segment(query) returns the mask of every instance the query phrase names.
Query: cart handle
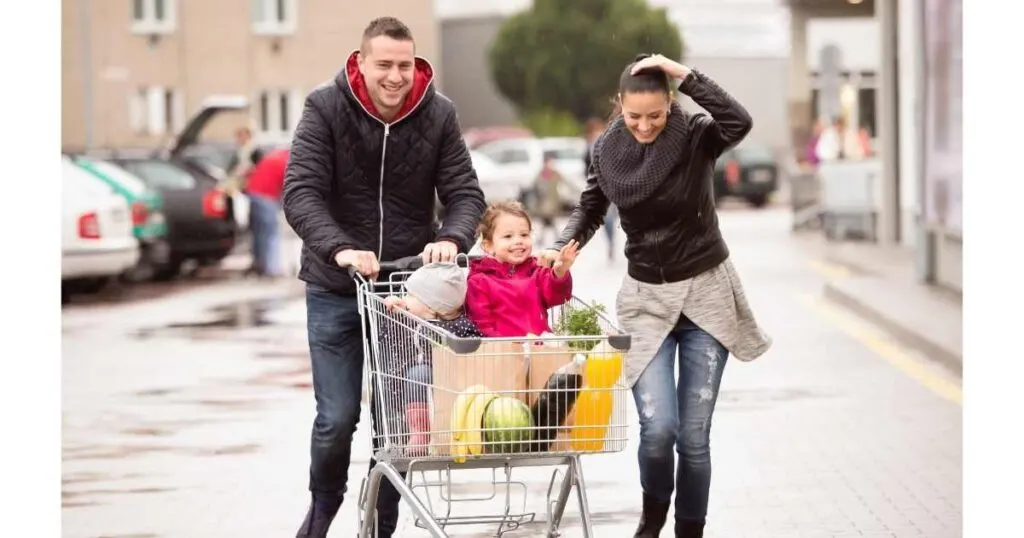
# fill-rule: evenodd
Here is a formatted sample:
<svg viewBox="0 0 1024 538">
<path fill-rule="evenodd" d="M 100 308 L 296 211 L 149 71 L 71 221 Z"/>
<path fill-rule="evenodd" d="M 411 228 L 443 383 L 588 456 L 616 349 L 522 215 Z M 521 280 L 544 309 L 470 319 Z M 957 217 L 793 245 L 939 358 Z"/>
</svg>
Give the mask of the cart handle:
<svg viewBox="0 0 1024 538">
<path fill-rule="evenodd" d="M 413 271 L 423 266 L 423 258 L 419 255 L 414 255 L 383 262 L 379 262 L 379 274 Z M 476 254 L 472 255 L 462 253 L 458 253 L 455 259 L 457 265 L 460 259 L 464 260 L 464 267 L 468 268 L 470 262 L 483 258 L 483 255 Z M 347 268 L 349 276 L 354 279 L 358 279 L 367 280 L 352 265 Z"/>
</svg>

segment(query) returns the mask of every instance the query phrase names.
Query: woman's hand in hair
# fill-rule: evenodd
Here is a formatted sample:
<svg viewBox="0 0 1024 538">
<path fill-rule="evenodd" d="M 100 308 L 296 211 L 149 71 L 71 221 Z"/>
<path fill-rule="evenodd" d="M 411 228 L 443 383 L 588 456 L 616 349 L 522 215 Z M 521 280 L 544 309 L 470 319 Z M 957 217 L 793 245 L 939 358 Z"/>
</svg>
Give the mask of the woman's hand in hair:
<svg viewBox="0 0 1024 538">
<path fill-rule="evenodd" d="M 642 70 L 652 68 L 659 68 L 669 76 L 683 80 L 690 74 L 690 69 L 683 65 L 667 58 L 662 55 L 658 54 L 641 59 L 636 62 L 631 70 L 631 74 L 635 75 Z"/>
</svg>

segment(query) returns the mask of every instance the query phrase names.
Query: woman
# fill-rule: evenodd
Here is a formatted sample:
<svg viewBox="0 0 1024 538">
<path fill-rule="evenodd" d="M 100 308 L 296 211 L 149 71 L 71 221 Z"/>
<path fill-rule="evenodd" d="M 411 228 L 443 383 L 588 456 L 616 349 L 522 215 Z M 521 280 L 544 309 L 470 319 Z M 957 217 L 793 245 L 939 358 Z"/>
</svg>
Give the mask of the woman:
<svg viewBox="0 0 1024 538">
<path fill-rule="evenodd" d="M 625 362 L 622 381 L 631 387 L 640 417 L 639 465 L 644 507 L 635 537 L 657 537 L 666 521 L 671 497 L 675 489 L 675 537 L 702 537 L 707 512 L 711 473 L 709 442 L 711 421 L 728 353 L 742 360 L 753 360 L 769 349 L 772 340 L 757 326 L 721 234 L 713 201 L 712 170 L 718 155 L 740 142 L 751 130 L 751 118 L 742 106 L 704 75 L 659 55 L 642 55 L 625 69 L 620 78 L 616 117 L 596 143 L 586 189 L 555 247 L 559 248 L 573 239 L 585 246 L 600 225 L 611 202 L 618 207 L 621 226 L 627 237 L 625 252 L 629 267 L 615 301 L 620 328 L 633 336 Z M 711 114 L 689 115 L 672 99 L 671 80 L 681 80 L 678 88 Z M 557 259 L 556 250 L 542 253 L 545 264 Z M 679 383 L 674 382 L 676 353 L 679 357 Z M 676 471 L 673 449 L 681 455 Z"/>
</svg>

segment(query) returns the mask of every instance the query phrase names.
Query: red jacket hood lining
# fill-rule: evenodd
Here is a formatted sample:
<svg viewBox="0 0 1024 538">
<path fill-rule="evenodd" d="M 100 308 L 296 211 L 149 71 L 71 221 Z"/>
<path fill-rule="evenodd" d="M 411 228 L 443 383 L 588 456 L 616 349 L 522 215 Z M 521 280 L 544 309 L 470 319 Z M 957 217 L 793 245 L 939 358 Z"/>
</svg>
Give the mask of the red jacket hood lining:
<svg viewBox="0 0 1024 538">
<path fill-rule="evenodd" d="M 428 61 L 424 58 L 416 56 L 415 61 L 413 82 L 411 89 L 398 113 L 392 123 L 399 121 L 412 112 L 429 87 L 434 75 L 432 67 Z M 358 67 L 358 59 L 359 51 L 357 50 L 351 53 L 346 63 L 345 72 L 349 87 L 357 99 L 371 115 L 382 121 L 385 121 L 371 100 L 365 80 Z"/>
</svg>

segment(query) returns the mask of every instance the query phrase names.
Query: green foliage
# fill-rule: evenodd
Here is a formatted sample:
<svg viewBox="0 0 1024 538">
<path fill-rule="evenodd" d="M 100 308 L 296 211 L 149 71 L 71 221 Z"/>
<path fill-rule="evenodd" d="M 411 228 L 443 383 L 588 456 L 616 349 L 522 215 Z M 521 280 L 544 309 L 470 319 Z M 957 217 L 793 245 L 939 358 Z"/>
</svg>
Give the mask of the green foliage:
<svg viewBox="0 0 1024 538">
<path fill-rule="evenodd" d="M 557 136 L 579 136 L 582 132 L 582 126 L 579 121 L 569 113 L 549 109 L 524 113 L 520 120 L 523 126 L 529 129 L 538 137 Z"/>
<path fill-rule="evenodd" d="M 527 116 L 546 110 L 565 111 L 581 123 L 592 117 L 606 117 L 617 89 L 619 76 L 626 65 L 638 54 L 644 52 L 658 53 L 680 61 L 683 56 L 683 45 L 679 29 L 668 18 L 664 9 L 651 9 L 645 0 L 535 0 L 533 8 L 513 16 L 503 23 L 488 55 L 492 77 L 499 91 Z"/>
<path fill-rule="evenodd" d="M 599 313 L 605 313 L 605 306 L 596 302 L 590 305 L 565 304 L 563 311 L 554 328 L 555 333 L 561 335 L 584 336 L 599 336 L 603 334 L 599 321 Z M 596 340 L 568 341 L 569 348 L 589 351 L 599 342 Z"/>
</svg>

